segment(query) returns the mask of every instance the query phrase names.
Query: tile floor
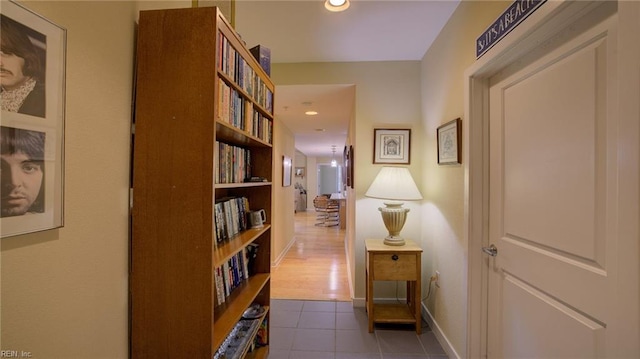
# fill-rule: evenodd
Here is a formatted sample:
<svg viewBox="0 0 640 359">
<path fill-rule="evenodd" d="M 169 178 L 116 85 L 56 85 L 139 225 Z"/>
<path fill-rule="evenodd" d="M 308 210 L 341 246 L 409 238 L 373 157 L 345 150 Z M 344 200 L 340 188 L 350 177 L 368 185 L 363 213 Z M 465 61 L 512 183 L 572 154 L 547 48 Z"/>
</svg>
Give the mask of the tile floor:
<svg viewBox="0 0 640 359">
<path fill-rule="evenodd" d="M 448 358 L 427 324 L 423 321 L 421 335 L 417 335 L 413 326 L 376 327 L 374 333 L 368 333 L 368 322 L 365 308 L 353 308 L 351 302 L 291 300 L 271 299 L 270 350 L 269 359 L 408 359 L 431 358 Z"/>
</svg>

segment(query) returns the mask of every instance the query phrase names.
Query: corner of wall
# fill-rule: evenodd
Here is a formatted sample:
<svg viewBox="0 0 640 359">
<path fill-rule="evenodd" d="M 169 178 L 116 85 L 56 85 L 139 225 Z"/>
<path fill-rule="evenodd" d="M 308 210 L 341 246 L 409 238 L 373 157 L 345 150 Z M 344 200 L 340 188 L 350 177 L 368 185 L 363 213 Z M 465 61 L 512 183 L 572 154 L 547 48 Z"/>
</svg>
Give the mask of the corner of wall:
<svg viewBox="0 0 640 359">
<path fill-rule="evenodd" d="M 438 342 L 446 353 L 449 358 L 455 358 L 459 359 L 461 358 L 445 334 L 439 326 L 425 305 L 421 303 L 421 310 L 422 316 L 429 326 L 433 332 Z"/>
</svg>

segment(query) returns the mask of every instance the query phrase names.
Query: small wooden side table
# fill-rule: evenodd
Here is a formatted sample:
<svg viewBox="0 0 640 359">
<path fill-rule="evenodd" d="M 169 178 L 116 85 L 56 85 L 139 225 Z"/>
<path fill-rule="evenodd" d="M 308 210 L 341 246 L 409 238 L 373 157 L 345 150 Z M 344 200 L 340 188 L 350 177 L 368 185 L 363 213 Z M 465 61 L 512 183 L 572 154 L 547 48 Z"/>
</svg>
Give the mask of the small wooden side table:
<svg viewBox="0 0 640 359">
<path fill-rule="evenodd" d="M 422 249 L 414 242 L 410 240 L 405 240 L 405 246 L 395 246 L 385 245 L 382 239 L 365 239 L 366 255 L 366 279 L 367 283 L 366 294 L 366 308 L 368 315 L 368 327 L 370 334 L 374 329 L 374 323 L 415 324 L 417 334 L 421 334 L 421 257 Z M 373 284 L 374 280 L 389 281 L 407 281 L 407 292 L 406 303 L 389 304 L 375 303 L 373 299 Z"/>
</svg>

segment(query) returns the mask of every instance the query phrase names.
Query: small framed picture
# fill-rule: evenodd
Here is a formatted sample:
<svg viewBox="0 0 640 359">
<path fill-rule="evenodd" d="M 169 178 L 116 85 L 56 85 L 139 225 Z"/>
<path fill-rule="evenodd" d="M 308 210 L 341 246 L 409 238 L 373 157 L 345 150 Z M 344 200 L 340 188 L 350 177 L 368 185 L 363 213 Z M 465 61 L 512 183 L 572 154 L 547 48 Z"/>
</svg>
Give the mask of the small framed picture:
<svg viewBox="0 0 640 359">
<path fill-rule="evenodd" d="M 346 188 L 350 186 L 351 185 L 350 170 L 351 167 L 349 155 L 349 150 L 347 146 L 345 146 L 343 150 L 343 155 L 344 175 L 342 176 L 343 180 L 343 187 Z"/>
<path fill-rule="evenodd" d="M 410 151 L 411 129 L 374 129 L 374 151 L 373 164 L 410 164 Z"/>
<path fill-rule="evenodd" d="M 295 177 L 304 177 L 305 175 L 305 168 L 303 167 L 296 167 L 295 170 Z"/>
<path fill-rule="evenodd" d="M 353 146 L 354 145 L 350 145 L 349 148 L 349 155 L 348 153 L 349 159 L 349 176 L 350 186 L 353 190 L 355 187 L 354 173 L 355 162 L 354 164 L 355 158 Z"/>
<path fill-rule="evenodd" d="M 291 157 L 284 155 L 283 158 L 283 180 L 282 184 L 284 188 L 285 187 L 291 186 L 292 176 L 292 162 Z"/>
<path fill-rule="evenodd" d="M 461 164 L 461 119 L 457 118 L 438 127 L 437 130 L 437 134 L 438 164 L 443 165 Z"/>
</svg>

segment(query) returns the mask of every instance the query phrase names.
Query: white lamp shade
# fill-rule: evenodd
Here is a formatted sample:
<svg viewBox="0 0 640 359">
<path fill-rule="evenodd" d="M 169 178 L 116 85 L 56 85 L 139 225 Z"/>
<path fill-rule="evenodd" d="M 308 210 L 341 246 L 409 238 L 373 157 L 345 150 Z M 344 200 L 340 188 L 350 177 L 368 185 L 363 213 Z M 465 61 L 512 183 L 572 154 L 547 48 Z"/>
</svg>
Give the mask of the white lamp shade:
<svg viewBox="0 0 640 359">
<path fill-rule="evenodd" d="M 382 167 L 382 168 L 376 177 L 366 193 L 365 196 L 374 198 L 403 201 L 404 200 L 420 200 L 423 198 L 414 181 L 407 167 Z"/>
</svg>

